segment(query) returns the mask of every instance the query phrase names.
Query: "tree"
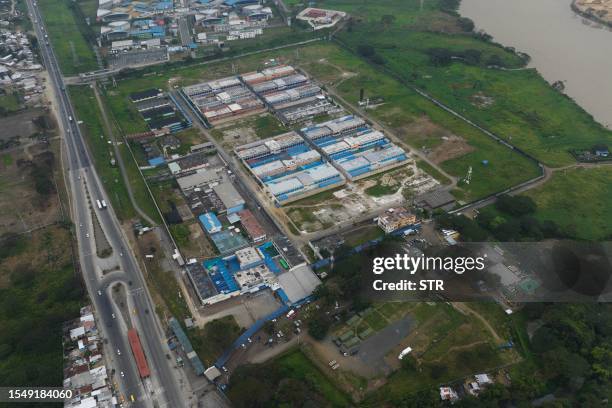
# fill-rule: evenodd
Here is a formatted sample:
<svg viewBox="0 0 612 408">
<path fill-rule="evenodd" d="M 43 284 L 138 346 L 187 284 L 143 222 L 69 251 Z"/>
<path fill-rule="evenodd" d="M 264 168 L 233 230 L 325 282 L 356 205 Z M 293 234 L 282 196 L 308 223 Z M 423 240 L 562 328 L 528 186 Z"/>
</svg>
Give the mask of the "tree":
<svg viewBox="0 0 612 408">
<path fill-rule="evenodd" d="M 450 50 L 443 48 L 431 48 L 426 51 L 430 58 L 430 63 L 435 66 L 444 66 L 449 65 L 452 61 L 452 54 Z"/>
<path fill-rule="evenodd" d="M 375 48 L 370 45 L 366 44 L 362 44 L 357 46 L 357 53 L 362 56 L 366 58 L 369 58 L 376 54 Z"/>
<path fill-rule="evenodd" d="M 384 27 L 385 29 L 389 29 L 390 26 L 394 23 L 395 19 L 396 19 L 394 15 L 383 15 L 381 18 L 381 23 Z"/>
<path fill-rule="evenodd" d="M 274 333 L 275 327 L 274 323 L 273 322 L 268 320 L 268 321 L 265 322 L 263 326 L 263 329 L 266 334 L 271 335 Z"/>
<path fill-rule="evenodd" d="M 537 206 L 535 202 L 529 197 L 525 196 L 517 196 L 501 195 L 495 203 L 495 207 L 499 210 L 508 214 L 516 216 L 521 216 L 525 215 L 532 214 L 537 210 Z"/>
<path fill-rule="evenodd" d="M 458 24 L 464 32 L 471 32 L 473 31 L 475 27 L 474 23 L 471 19 L 464 17 L 460 17 L 457 21 Z"/>
<path fill-rule="evenodd" d="M 321 311 L 312 317 L 308 320 L 308 332 L 314 339 L 319 340 L 323 340 L 327 334 L 331 324 L 329 320 L 325 314 Z"/>
</svg>

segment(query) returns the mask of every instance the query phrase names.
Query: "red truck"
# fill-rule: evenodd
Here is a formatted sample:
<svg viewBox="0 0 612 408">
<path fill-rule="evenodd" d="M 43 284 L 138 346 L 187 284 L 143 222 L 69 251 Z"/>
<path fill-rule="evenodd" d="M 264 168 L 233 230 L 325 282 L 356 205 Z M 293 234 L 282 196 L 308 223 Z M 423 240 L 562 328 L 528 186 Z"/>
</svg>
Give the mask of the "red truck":
<svg viewBox="0 0 612 408">
<path fill-rule="evenodd" d="M 128 338 L 132 352 L 134 356 L 138 369 L 141 380 L 150 376 L 150 370 L 144 354 L 140 340 L 136 329 L 130 329 L 128 332 Z"/>
</svg>

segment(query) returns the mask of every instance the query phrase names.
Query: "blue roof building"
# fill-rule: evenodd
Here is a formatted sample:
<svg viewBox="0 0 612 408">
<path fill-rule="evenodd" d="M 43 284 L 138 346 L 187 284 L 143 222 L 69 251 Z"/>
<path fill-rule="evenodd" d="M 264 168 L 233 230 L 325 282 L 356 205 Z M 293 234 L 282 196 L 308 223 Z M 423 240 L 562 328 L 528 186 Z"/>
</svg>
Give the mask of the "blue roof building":
<svg viewBox="0 0 612 408">
<path fill-rule="evenodd" d="M 214 213 L 209 212 L 199 216 L 199 219 L 204 228 L 208 233 L 208 234 L 212 234 L 221 231 L 222 227 L 221 223 Z"/>
<path fill-rule="evenodd" d="M 155 157 L 148 160 L 149 165 L 152 166 L 158 166 L 164 164 L 165 162 L 164 158 L 161 156 L 157 157 Z"/>
</svg>

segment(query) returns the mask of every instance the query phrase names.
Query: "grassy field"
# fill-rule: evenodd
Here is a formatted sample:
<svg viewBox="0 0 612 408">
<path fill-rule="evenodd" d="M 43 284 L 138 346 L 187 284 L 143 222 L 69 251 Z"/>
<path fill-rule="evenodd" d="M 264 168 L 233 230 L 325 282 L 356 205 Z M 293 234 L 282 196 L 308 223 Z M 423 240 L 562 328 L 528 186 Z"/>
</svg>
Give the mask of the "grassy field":
<svg viewBox="0 0 612 408">
<path fill-rule="evenodd" d="M 76 111 L 76 118 L 84 122 L 80 126 L 92 154 L 97 171 L 115 210 L 120 220 L 125 221 L 134 217 L 136 214 L 130 200 L 118 166 L 112 166 L 110 162 L 112 152 L 112 148 L 108 143 L 108 135 L 105 134 L 102 123 L 102 118 L 92 89 L 87 86 L 71 86 L 69 89 L 71 99 Z"/>
<path fill-rule="evenodd" d="M 400 368 L 390 375 L 384 385 L 366 397 L 364 406 L 377 406 L 388 404 L 396 404 L 408 395 L 417 391 L 434 387 L 441 383 L 495 367 L 502 364 L 517 360 L 517 353 L 498 350 L 490 332 L 476 319 L 463 315 L 447 304 L 428 305 L 424 303 L 410 303 L 408 313 L 416 319 L 416 327 L 404 341 L 413 348 L 413 356 L 417 361 L 417 368 Z M 388 303 L 378 307 L 379 312 L 387 317 L 407 312 L 401 303 Z M 486 312 L 494 315 L 494 309 Z"/>
<path fill-rule="evenodd" d="M 366 44 L 373 47 L 384 61 L 386 67 L 404 80 L 414 84 L 464 115 L 535 156 L 550 166 L 559 166 L 574 162 L 567 150 L 575 148 L 590 148 L 593 144 L 612 141 L 612 133 L 595 122 L 592 117 L 569 98 L 553 89 L 534 69 L 519 69 L 525 64 L 522 58 L 498 45 L 484 41 L 474 36 L 452 30 L 451 22 L 460 23 L 457 18 L 450 16 L 445 29 L 427 24 L 438 16 L 441 2 L 431 1 L 421 10 L 417 1 L 390 0 L 372 5 L 362 5 L 359 1 L 327 0 L 326 5 L 343 9 L 360 16 L 366 16 L 362 22 L 355 23 L 350 32 L 345 31 L 339 37 L 353 49 Z M 431 53 L 435 49 L 445 51 L 455 58 L 443 62 L 432 60 Z M 382 16 L 386 13 L 395 17 L 390 24 L 382 24 Z M 490 66 L 509 68 L 502 70 Z"/>
<path fill-rule="evenodd" d="M 527 193 L 536 203 L 538 207 L 536 217 L 542 220 L 552 220 L 564 231 L 576 238 L 590 240 L 603 240 L 612 238 L 612 208 L 610 204 L 612 200 L 612 166 L 603 166 L 598 168 L 579 168 L 560 171 L 555 173 L 550 181 L 544 185 Z"/>
<path fill-rule="evenodd" d="M 40 0 L 38 4 L 44 19 L 51 42 L 57 57 L 62 72 L 66 75 L 73 75 L 79 73 L 98 69 L 98 66 L 95 55 L 91 46 L 83 36 L 78 24 L 84 24 L 84 22 L 78 22 L 71 8 L 71 3 L 66 0 Z"/>
<path fill-rule="evenodd" d="M 16 111 L 20 109 L 21 105 L 18 94 L 16 93 L 6 94 L 0 95 L 0 108 L 3 112 L 8 113 Z"/>
</svg>

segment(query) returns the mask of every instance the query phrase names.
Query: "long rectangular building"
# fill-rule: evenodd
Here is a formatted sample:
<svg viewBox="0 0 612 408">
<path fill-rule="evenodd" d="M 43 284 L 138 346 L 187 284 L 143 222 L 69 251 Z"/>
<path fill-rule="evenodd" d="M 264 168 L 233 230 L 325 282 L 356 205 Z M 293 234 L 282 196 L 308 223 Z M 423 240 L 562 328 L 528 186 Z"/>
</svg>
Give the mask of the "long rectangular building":
<svg viewBox="0 0 612 408">
<path fill-rule="evenodd" d="M 306 146 L 306 141 L 295 132 L 293 131 L 271 138 L 247 144 L 234 149 L 236 154 L 240 159 L 246 160 L 253 159 L 258 159 L 275 154 L 278 154 L 288 150 L 293 147 L 300 146 Z"/>
<path fill-rule="evenodd" d="M 366 126 L 366 122 L 362 118 L 351 115 L 342 117 L 309 127 L 301 129 L 301 133 L 307 138 L 313 141 L 325 137 L 330 137 L 328 136 L 336 137 L 356 131 L 360 128 Z"/>
<path fill-rule="evenodd" d="M 259 72 L 253 72 L 241 75 L 241 77 L 244 82 L 251 85 L 271 80 L 277 78 L 294 74 L 295 70 L 292 66 L 282 65 L 277 67 L 267 68 Z"/>
<path fill-rule="evenodd" d="M 191 103 L 204 117 L 208 122 L 213 123 L 232 117 L 236 117 L 259 112 L 264 109 L 264 104 L 257 96 L 236 77 L 228 77 L 199 84 L 183 87 L 182 92 Z"/>
<path fill-rule="evenodd" d="M 345 183 L 345 177 L 329 163 L 324 163 L 317 166 L 283 177 L 265 183 L 265 187 L 275 201 L 281 205 L 304 198 L 322 191 L 337 187 Z"/>
<path fill-rule="evenodd" d="M 384 171 L 403 165 L 408 159 L 405 151 L 401 148 L 391 143 L 390 143 L 381 148 L 372 149 L 353 155 L 346 156 L 333 162 L 339 170 L 340 169 L 347 178 L 353 181 Z"/>
</svg>

